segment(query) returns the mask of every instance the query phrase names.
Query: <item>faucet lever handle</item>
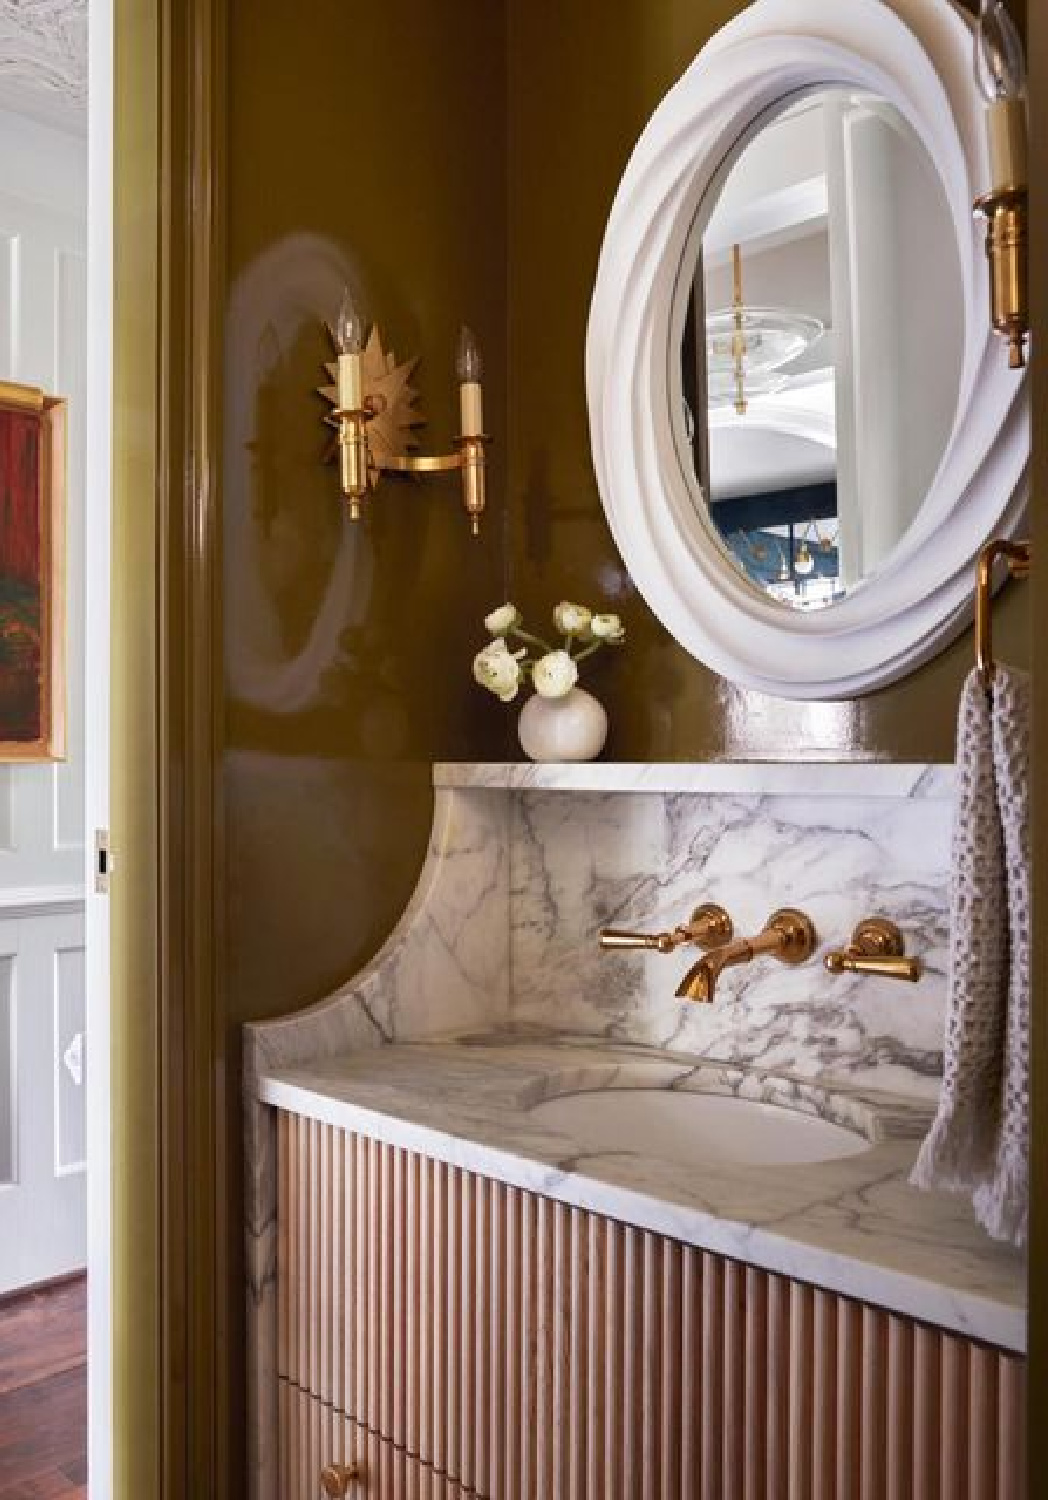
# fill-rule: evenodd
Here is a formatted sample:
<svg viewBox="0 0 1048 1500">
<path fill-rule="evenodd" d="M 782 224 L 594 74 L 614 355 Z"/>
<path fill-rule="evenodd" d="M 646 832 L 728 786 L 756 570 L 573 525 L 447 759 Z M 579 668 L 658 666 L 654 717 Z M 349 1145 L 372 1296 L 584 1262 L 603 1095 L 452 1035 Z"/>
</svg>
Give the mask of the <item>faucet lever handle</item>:
<svg viewBox="0 0 1048 1500">
<path fill-rule="evenodd" d="M 647 950 L 667 954 L 684 945 L 691 944 L 706 950 L 720 946 L 729 941 L 733 934 L 733 925 L 726 909 L 714 903 L 704 903 L 694 910 L 688 923 L 660 933 L 646 933 L 626 929 L 604 928 L 598 933 L 601 948 L 613 950 Z"/>
<path fill-rule="evenodd" d="M 605 928 L 599 931 L 599 943 L 601 948 L 609 950 L 647 950 L 668 953 L 688 939 L 680 935 L 683 930 L 679 928 L 669 932 L 655 933 L 647 933 L 625 929 Z"/>
<path fill-rule="evenodd" d="M 888 919 L 880 917 L 863 919 L 856 927 L 846 948 L 827 953 L 824 960 L 825 968 L 833 974 L 850 973 L 888 978 L 917 983 L 922 973 L 921 959 L 905 955 L 905 940 L 899 927 Z"/>
</svg>

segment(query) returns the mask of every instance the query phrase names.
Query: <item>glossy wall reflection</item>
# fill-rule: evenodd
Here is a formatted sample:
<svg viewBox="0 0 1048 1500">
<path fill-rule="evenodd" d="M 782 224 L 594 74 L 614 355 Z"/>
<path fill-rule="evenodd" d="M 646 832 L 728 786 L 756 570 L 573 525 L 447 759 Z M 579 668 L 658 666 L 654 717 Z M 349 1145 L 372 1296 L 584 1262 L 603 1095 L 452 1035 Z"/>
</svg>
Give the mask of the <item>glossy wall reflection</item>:
<svg viewBox="0 0 1048 1500">
<path fill-rule="evenodd" d="M 321 462 L 330 438 L 317 388 L 331 349 L 322 323 L 334 319 L 345 283 L 350 283 L 401 358 L 422 355 L 416 381 L 434 440 L 451 436 L 456 415 L 451 368 L 458 325 L 468 317 L 487 348 L 491 425 L 505 434 L 503 139 L 502 26 L 497 7 L 460 3 L 439 15 L 421 0 L 399 7 L 395 22 L 369 12 L 365 25 L 369 67 L 346 70 L 345 59 L 360 54 L 359 16 L 334 0 L 313 7 L 308 27 L 274 0 L 231 8 L 230 295 L 227 310 L 224 497 L 229 977 L 238 1020 L 301 1003 L 335 986 L 380 944 L 413 886 L 429 827 L 429 764 L 437 757 L 502 753 L 503 720 L 485 713 L 468 675 L 478 617 L 501 590 L 505 446 L 492 452 L 491 511 L 480 543 L 471 540 L 461 514 L 457 476 L 426 482 L 383 480 L 367 522 L 353 527 L 339 502 L 336 469 Z M 464 67 L 472 77 L 468 99 L 462 89 Z"/>
</svg>

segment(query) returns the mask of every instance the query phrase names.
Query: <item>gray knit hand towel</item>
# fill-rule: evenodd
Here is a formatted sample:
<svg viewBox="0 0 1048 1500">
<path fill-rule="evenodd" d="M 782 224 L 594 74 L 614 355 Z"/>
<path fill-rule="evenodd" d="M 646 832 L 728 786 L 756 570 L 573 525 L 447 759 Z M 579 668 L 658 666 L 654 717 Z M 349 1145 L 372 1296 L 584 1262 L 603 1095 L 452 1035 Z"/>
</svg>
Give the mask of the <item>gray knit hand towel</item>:
<svg viewBox="0 0 1048 1500">
<path fill-rule="evenodd" d="M 957 786 L 951 879 L 951 925 L 944 1074 L 937 1114 L 909 1180 L 917 1187 L 970 1193 L 977 1218 L 992 1236 L 1025 1246 L 1028 1220 L 1030 911 L 1029 784 L 1031 685 L 1027 673 L 997 666 L 990 695 L 974 670 L 962 690 L 957 739 Z"/>
</svg>

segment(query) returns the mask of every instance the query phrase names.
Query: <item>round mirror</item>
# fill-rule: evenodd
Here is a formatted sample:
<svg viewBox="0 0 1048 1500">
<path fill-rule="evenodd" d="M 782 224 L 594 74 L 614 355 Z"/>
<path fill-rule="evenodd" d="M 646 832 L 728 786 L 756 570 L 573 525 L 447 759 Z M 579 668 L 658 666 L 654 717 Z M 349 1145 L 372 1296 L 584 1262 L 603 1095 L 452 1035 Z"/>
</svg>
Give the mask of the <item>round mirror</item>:
<svg viewBox="0 0 1048 1500">
<path fill-rule="evenodd" d="M 682 325 L 675 439 L 702 514 L 744 577 L 781 604 L 804 610 L 831 605 L 879 570 L 915 519 L 945 454 L 957 408 L 964 352 L 964 291 L 953 226 L 942 182 L 922 144 L 897 108 L 880 97 L 838 87 L 818 88 L 773 110 L 748 135 L 702 203 L 682 260 L 676 321 Z"/>
<path fill-rule="evenodd" d="M 989 535 L 1014 536 L 1024 514 L 1029 454 L 1028 390 L 991 330 L 984 235 L 971 210 L 988 177 L 983 110 L 973 76 L 973 20 L 947 0 L 757 0 L 714 36 L 658 107 L 634 148 L 612 207 L 599 260 L 587 334 L 586 375 L 593 463 L 606 515 L 625 564 L 654 612 L 686 650 L 723 675 L 758 691 L 793 698 L 841 698 L 880 688 L 927 660 L 971 620 L 976 556 Z"/>
</svg>

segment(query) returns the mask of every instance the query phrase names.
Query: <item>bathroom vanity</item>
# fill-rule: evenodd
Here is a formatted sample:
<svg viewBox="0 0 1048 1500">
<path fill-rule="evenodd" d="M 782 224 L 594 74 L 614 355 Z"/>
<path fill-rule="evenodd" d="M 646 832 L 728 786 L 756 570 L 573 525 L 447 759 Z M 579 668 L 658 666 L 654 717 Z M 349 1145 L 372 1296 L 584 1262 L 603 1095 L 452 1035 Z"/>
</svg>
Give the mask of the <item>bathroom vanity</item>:
<svg viewBox="0 0 1048 1500">
<path fill-rule="evenodd" d="M 1022 1496 L 1025 1261 L 981 1232 L 963 1199 L 912 1190 L 906 1179 L 932 1111 L 941 1061 L 952 774 L 948 767 L 828 766 L 436 766 L 433 840 L 416 894 L 395 934 L 368 968 L 320 1006 L 247 1029 L 248 1232 L 254 1494 L 291 1500 L 327 1493 L 423 1496 L 869 1497 L 1017 1500 Z M 817 941 L 811 961 L 794 967 L 765 958 L 723 972 L 712 1005 L 675 999 L 687 955 L 600 951 L 599 927 L 674 928 L 702 901 L 722 903 L 739 933 L 755 933 L 785 900 L 811 917 Z M 871 913 L 894 919 L 923 970 L 919 984 L 826 969 L 822 961 Z"/>
</svg>

